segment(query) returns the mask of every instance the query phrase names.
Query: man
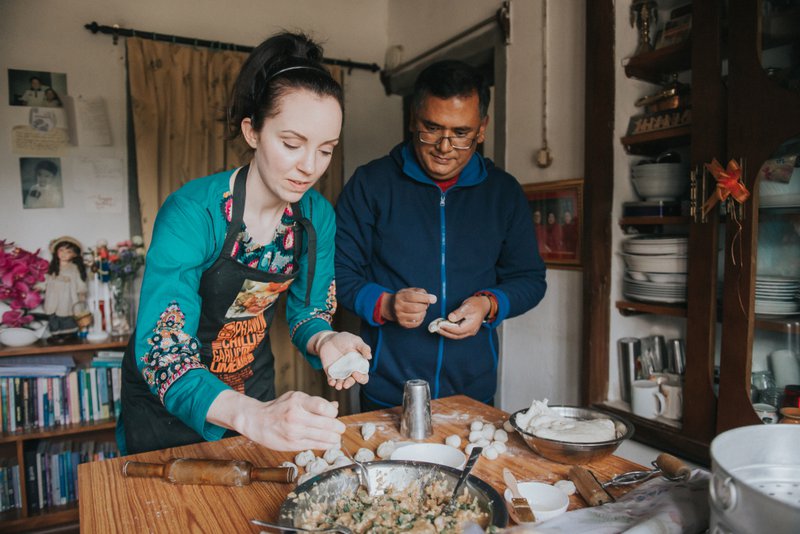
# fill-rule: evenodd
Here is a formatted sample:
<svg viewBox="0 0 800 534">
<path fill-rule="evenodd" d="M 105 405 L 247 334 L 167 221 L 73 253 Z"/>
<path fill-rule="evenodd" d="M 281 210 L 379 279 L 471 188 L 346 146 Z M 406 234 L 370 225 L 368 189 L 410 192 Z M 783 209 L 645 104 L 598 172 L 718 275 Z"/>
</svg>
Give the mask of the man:
<svg viewBox="0 0 800 534">
<path fill-rule="evenodd" d="M 362 411 L 402 404 L 404 381 L 417 378 L 428 380 L 433 398 L 463 393 L 483 402 L 494 401 L 498 352 L 496 328 L 505 318 L 519 315 L 535 306 L 545 294 L 545 267 L 539 255 L 529 205 L 517 181 L 475 152 L 483 141 L 488 120 L 489 90 L 483 76 L 463 62 L 443 61 L 424 69 L 415 85 L 411 124 L 412 142 L 396 146 L 389 155 L 360 167 L 343 190 L 337 204 L 336 273 L 339 301 L 362 318 L 361 334 L 374 353 L 369 383 L 361 391 Z M 443 325 L 435 334 L 428 331 L 428 324 L 440 317 L 457 324 Z"/>
<path fill-rule="evenodd" d="M 20 98 L 21 101 L 27 106 L 45 106 L 47 101 L 45 94 L 46 92 L 50 88 L 42 83 L 40 78 L 34 76 L 29 79 L 30 84 L 30 88 L 26 90 Z"/>
</svg>

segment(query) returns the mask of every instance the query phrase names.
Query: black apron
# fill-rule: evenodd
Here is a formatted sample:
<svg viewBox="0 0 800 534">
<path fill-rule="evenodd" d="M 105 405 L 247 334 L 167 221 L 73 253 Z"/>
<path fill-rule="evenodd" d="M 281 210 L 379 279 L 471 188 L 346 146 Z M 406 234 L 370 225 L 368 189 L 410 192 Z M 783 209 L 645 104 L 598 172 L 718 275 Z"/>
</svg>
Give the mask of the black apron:
<svg viewBox="0 0 800 534">
<path fill-rule="evenodd" d="M 302 217 L 299 202 L 292 205 L 295 241 L 293 250 L 295 269 L 291 275 L 261 271 L 238 262 L 231 254 L 242 225 L 246 191 L 245 185 L 249 166 L 244 166 L 235 178 L 231 219 L 221 254 L 210 268 L 203 273 L 198 291 L 202 302 L 197 337 L 200 343 L 199 356 L 203 365 L 233 389 L 261 401 L 275 399 L 274 362 L 268 335 L 279 295 L 286 291 L 299 272 L 299 258 L 301 253 L 300 225 L 305 230 L 308 252 L 308 281 L 305 301 L 309 303 L 316 258 L 316 234 L 309 220 Z M 123 360 L 121 401 L 122 405 L 121 417 L 124 427 L 127 450 L 129 454 L 200 442 L 204 438 L 168 412 L 157 396 L 152 393 L 136 364 L 135 336 L 132 336 Z"/>
</svg>

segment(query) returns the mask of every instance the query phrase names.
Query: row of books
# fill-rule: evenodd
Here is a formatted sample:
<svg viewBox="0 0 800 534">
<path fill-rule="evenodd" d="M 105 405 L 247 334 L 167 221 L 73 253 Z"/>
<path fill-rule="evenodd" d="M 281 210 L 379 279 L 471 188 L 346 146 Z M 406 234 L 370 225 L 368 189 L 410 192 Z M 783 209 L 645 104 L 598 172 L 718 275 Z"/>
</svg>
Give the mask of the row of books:
<svg viewBox="0 0 800 534">
<path fill-rule="evenodd" d="M 0 402 L 2 402 L 2 433 L 11 433 L 23 430 L 46 429 L 62 425 L 93 422 L 117 417 L 120 411 L 121 371 L 120 367 L 89 367 L 70 371 L 63 376 L 49 377 L 3 377 L 0 368 Z"/>
<path fill-rule="evenodd" d="M 31 513 L 53 506 L 65 505 L 78 500 L 78 465 L 86 462 L 103 460 L 119 456 L 115 442 L 100 442 L 90 441 L 76 442 L 70 441 L 40 440 L 32 443 L 24 452 L 25 462 L 25 483 L 29 509 Z"/>
<path fill-rule="evenodd" d="M 19 465 L 16 458 L 7 458 L 0 460 L 0 512 L 16 509 L 21 509 L 22 502 Z"/>
</svg>

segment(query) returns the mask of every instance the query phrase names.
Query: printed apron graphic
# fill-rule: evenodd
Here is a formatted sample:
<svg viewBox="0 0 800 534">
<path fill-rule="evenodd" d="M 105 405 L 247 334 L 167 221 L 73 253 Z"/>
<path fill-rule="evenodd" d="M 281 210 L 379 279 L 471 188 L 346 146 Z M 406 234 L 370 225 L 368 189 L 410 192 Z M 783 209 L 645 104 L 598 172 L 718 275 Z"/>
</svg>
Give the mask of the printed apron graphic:
<svg viewBox="0 0 800 534">
<path fill-rule="evenodd" d="M 264 312 L 275 303 L 282 292 L 286 291 L 293 280 L 281 282 L 261 282 L 245 280 L 236 298 L 225 314 L 226 319 L 233 319 L 222 326 L 216 338 L 211 344 L 212 359 L 209 369 L 230 387 L 243 393 L 245 381 L 254 374 L 251 365 L 254 360 L 254 351 L 264 339 L 268 327 Z"/>
</svg>

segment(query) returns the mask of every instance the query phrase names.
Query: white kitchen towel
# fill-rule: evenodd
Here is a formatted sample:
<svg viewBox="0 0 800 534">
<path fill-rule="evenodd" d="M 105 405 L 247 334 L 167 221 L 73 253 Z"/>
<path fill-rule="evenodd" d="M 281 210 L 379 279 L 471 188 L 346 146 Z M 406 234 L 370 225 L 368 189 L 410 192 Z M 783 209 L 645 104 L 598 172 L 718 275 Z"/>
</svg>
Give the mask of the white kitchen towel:
<svg viewBox="0 0 800 534">
<path fill-rule="evenodd" d="M 700 533 L 707 531 L 709 520 L 708 488 L 710 476 L 707 470 L 695 469 L 688 480 L 683 482 L 672 482 L 662 478 L 653 479 L 642 484 L 614 502 L 595 507 L 589 507 L 573 511 L 535 525 L 524 525 L 503 531 L 509 534 L 535 533 L 540 534 L 619 534 L 652 534 Z"/>
</svg>

